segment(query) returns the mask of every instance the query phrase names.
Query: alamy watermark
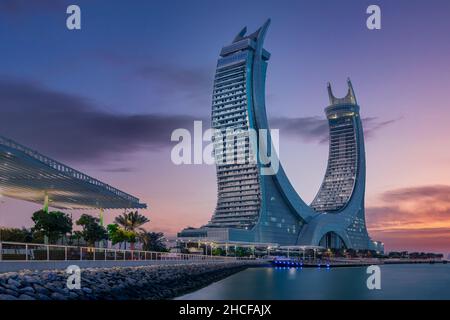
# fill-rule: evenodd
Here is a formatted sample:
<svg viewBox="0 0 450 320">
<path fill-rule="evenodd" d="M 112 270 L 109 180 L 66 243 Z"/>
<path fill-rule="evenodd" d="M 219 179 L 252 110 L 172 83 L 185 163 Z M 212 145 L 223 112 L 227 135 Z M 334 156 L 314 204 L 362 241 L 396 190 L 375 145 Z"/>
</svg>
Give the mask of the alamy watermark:
<svg viewBox="0 0 450 320">
<path fill-rule="evenodd" d="M 179 128 L 173 131 L 171 135 L 171 141 L 178 142 L 171 150 L 171 159 L 173 163 L 177 165 L 204 164 L 212 165 L 253 164 L 261 164 L 261 175 L 273 175 L 277 174 L 279 167 L 279 129 L 273 129 L 269 130 L 265 129 L 256 130 L 251 128 L 247 129 L 234 128 L 214 129 L 208 129 L 203 131 L 202 121 L 194 121 L 194 127 L 193 134 L 187 129 L 183 128 Z"/>
<path fill-rule="evenodd" d="M 377 5 L 371 5 L 367 7 L 366 12 L 366 13 L 371 15 L 366 19 L 366 25 L 369 30 L 380 30 L 381 28 L 381 8 Z"/>
<path fill-rule="evenodd" d="M 69 15 L 66 20 L 66 27 L 70 30 L 80 30 L 81 28 L 81 10 L 79 6 L 77 5 L 69 5 L 66 10 L 66 13 Z"/>
<path fill-rule="evenodd" d="M 367 287 L 370 291 L 375 289 L 380 290 L 381 288 L 381 268 L 377 265 L 372 265 L 368 267 L 367 268 L 366 273 L 371 275 L 368 278 L 366 282 Z"/>
<path fill-rule="evenodd" d="M 69 276 L 67 280 L 66 285 L 69 290 L 74 290 L 74 289 L 78 290 L 81 289 L 81 270 L 79 266 L 75 265 L 71 265 L 67 267 L 66 272 Z"/>
<path fill-rule="evenodd" d="M 66 20 L 66 27 L 70 30 L 81 30 L 81 9 L 79 5 L 72 4 L 67 7 L 66 12 L 69 15 Z M 366 10 L 366 14 L 370 14 L 366 21 L 366 25 L 369 30 L 381 30 L 381 9 L 379 5 L 369 5 Z"/>
</svg>

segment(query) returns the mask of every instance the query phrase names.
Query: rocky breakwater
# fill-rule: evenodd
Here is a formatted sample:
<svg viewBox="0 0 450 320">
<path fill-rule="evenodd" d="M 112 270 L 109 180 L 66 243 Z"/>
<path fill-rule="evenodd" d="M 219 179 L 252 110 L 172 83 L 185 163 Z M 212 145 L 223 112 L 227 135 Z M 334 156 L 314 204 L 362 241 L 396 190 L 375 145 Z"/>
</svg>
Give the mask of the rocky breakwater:
<svg viewBox="0 0 450 320">
<path fill-rule="evenodd" d="M 197 263 L 170 265 L 159 265 L 132 267 L 93 268 L 81 269 L 81 289 L 69 289 L 67 285 L 69 274 L 64 270 L 38 271 L 23 271 L 15 273 L 8 273 L 0 274 L 0 300 L 100 300 L 147 299 L 170 299 L 203 287 L 249 267 L 261 266 L 261 262 L 254 262 L 232 261 L 233 262 Z"/>
</svg>

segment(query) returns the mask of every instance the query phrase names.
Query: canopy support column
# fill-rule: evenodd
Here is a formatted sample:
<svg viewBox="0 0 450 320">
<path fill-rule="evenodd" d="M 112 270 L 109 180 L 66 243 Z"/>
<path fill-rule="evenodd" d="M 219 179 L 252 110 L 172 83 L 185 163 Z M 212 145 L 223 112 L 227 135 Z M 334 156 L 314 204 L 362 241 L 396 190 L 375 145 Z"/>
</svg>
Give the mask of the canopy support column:
<svg viewBox="0 0 450 320">
<path fill-rule="evenodd" d="M 102 227 L 104 226 L 104 209 L 102 208 L 100 208 L 99 217 L 99 222 Z"/>
<path fill-rule="evenodd" d="M 42 210 L 47 213 L 48 213 L 49 209 L 49 197 L 47 192 L 45 192 L 44 199 L 44 203 L 43 208 Z"/>
</svg>

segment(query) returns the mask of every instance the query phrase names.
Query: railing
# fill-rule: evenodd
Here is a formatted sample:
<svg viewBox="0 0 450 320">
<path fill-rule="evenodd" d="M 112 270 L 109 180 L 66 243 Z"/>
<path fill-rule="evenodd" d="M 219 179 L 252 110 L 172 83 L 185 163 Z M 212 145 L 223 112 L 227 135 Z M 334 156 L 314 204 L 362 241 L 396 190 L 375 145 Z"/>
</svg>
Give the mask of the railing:
<svg viewBox="0 0 450 320">
<path fill-rule="evenodd" d="M 177 253 L 159 252 L 136 250 L 127 250 L 103 248 L 54 245 L 27 243 L 5 242 L 0 242 L 0 261 L 81 261 L 146 261 L 159 260 L 190 261 L 211 261 L 237 260 L 237 257 L 230 257 L 206 255 Z"/>
</svg>

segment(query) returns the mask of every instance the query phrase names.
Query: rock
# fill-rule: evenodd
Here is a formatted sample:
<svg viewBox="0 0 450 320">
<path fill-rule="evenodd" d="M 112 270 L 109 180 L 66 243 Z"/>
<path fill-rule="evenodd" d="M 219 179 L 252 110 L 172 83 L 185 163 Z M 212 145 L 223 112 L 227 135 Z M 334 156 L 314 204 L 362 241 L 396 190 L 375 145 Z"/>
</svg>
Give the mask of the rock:
<svg viewBox="0 0 450 320">
<path fill-rule="evenodd" d="M 82 290 L 69 290 L 66 285 L 67 275 L 64 270 L 42 271 L 25 271 L 18 273 L 10 273 L 0 274 L 0 295 L 12 299 L 65 300 L 88 300 L 99 299 L 108 300 L 131 299 L 169 299 L 209 284 L 248 267 L 250 263 L 240 262 L 234 262 L 220 263 L 188 262 L 175 265 L 166 265 L 162 264 L 149 266 L 101 268 L 90 268 L 82 270 Z"/>
<path fill-rule="evenodd" d="M 24 294 L 29 293 L 33 294 L 35 291 L 33 288 L 28 286 L 29 287 L 22 288 L 18 290 L 18 292 Z"/>
<path fill-rule="evenodd" d="M 18 291 L 18 288 L 16 286 L 8 284 L 6 284 L 2 287 L 4 287 L 4 289 L 10 289 L 8 290 Z"/>
<path fill-rule="evenodd" d="M 36 300 L 35 298 L 31 296 L 26 294 L 23 294 L 19 296 L 18 299 L 21 300 Z"/>
<path fill-rule="evenodd" d="M 48 296 L 40 293 L 37 293 L 35 296 L 37 300 L 51 300 Z"/>
<path fill-rule="evenodd" d="M 55 292 L 51 294 L 51 298 L 55 300 L 66 300 L 69 299 L 65 296 L 59 293 Z"/>
<path fill-rule="evenodd" d="M 18 292 L 10 289 L 6 289 L 5 292 L 5 294 L 10 295 L 17 297 L 19 296 Z"/>
<path fill-rule="evenodd" d="M 49 281 L 53 281 L 57 280 L 58 277 L 56 273 L 50 272 L 43 274 L 43 278 Z"/>
<path fill-rule="evenodd" d="M 53 292 L 58 293 L 62 295 L 66 295 L 70 292 L 69 291 L 67 288 L 63 288 L 63 289 L 59 287 L 54 286 L 50 288 Z"/>
<path fill-rule="evenodd" d="M 75 292 L 71 291 L 70 293 L 69 291 L 69 297 L 70 299 L 75 300 L 79 298 L 79 297 Z"/>
<path fill-rule="evenodd" d="M 39 284 L 42 282 L 35 276 L 29 276 L 25 275 L 24 278 L 25 282 L 29 284 Z"/>
<path fill-rule="evenodd" d="M 17 281 L 12 278 L 11 278 L 9 279 L 8 280 L 8 284 L 11 286 L 18 288 L 22 285 Z"/>
<path fill-rule="evenodd" d="M 44 295 L 48 295 L 50 294 L 50 290 L 49 290 L 42 286 L 37 284 L 35 284 L 33 285 L 36 292 Z"/>
<path fill-rule="evenodd" d="M 18 300 L 15 296 L 4 294 L 0 294 L 0 300 Z"/>
<path fill-rule="evenodd" d="M 82 289 L 85 293 L 89 294 L 92 293 L 92 289 L 85 287 L 82 288 Z"/>
</svg>

